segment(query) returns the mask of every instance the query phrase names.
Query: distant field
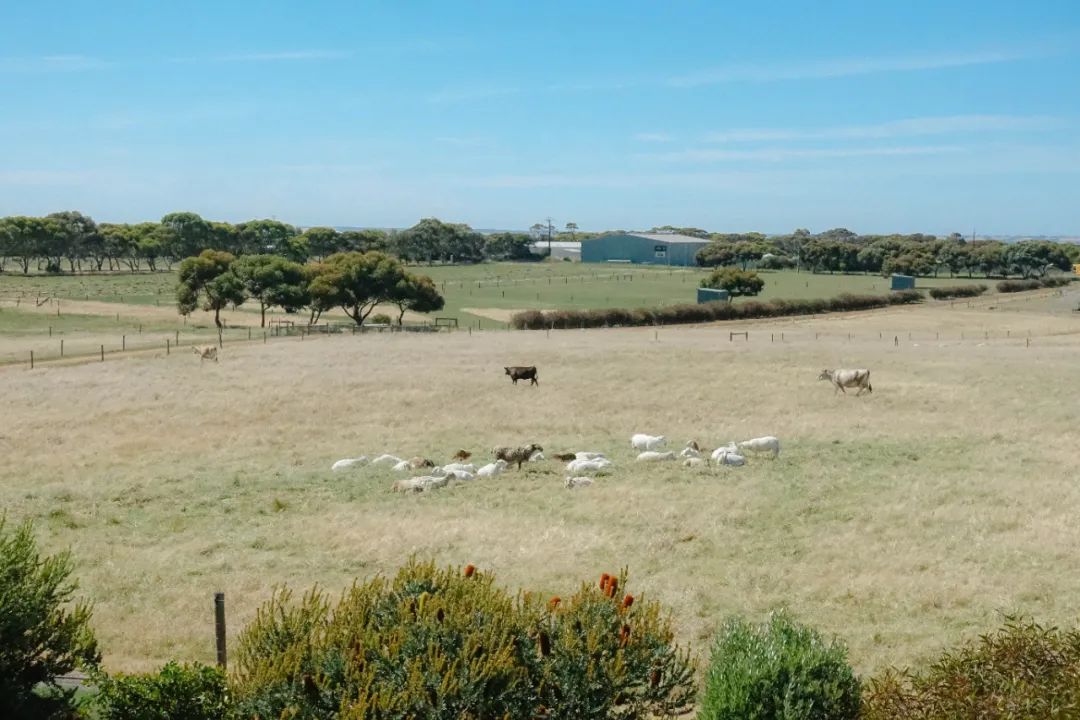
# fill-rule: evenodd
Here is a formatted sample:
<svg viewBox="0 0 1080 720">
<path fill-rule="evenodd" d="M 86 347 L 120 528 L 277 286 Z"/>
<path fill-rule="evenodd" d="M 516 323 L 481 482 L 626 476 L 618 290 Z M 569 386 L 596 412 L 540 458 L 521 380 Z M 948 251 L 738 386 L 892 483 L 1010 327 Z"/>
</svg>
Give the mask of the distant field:
<svg viewBox="0 0 1080 720">
<path fill-rule="evenodd" d="M 95 601 L 94 621 L 108 669 L 147 670 L 169 659 L 213 661 L 212 593 L 224 590 L 233 638 L 278 583 L 304 588 L 318 582 L 333 595 L 357 577 L 395 570 L 412 552 L 445 563 L 474 563 L 510 586 L 565 596 L 583 580 L 628 565 L 633 589 L 670 607 L 681 641 L 703 656 L 719 623 L 732 612 L 756 618 L 784 605 L 825 633 L 842 636 L 860 673 L 924 658 L 1000 623 L 1000 612 L 1021 611 L 1049 623 L 1074 623 L 1080 609 L 1076 436 L 1080 316 L 1043 311 L 1040 302 L 1001 297 L 990 300 L 740 324 L 750 339 L 729 339 L 730 325 L 653 329 L 347 336 L 227 346 L 220 365 L 158 352 L 71 367 L 0 367 L 0 390 L 10 422 L 0 429 L 0 505 L 13 523 L 31 517 L 46 549 L 72 548 L 83 593 Z M 532 441 L 551 451 L 598 450 L 610 454 L 617 467 L 590 488 L 564 490 L 562 466 L 554 461 L 419 496 L 391 494 L 389 469 L 331 474 L 332 461 L 361 454 L 423 455 L 443 463 L 462 446 L 486 461 L 491 446 Z M 752 459 L 744 469 L 690 470 L 674 464 L 638 466 L 627 442 L 632 432 L 666 434 L 675 450 L 692 438 L 708 446 L 768 433 L 782 438 L 779 460 Z M 839 396 L 815 378 L 822 367 L 871 367 L 874 393 L 865 397 Z M 512 364 L 538 364 L 540 386 L 511 386 L 501 367 Z M 1077 301 L 1077 292 L 1048 298 Z"/>
</svg>

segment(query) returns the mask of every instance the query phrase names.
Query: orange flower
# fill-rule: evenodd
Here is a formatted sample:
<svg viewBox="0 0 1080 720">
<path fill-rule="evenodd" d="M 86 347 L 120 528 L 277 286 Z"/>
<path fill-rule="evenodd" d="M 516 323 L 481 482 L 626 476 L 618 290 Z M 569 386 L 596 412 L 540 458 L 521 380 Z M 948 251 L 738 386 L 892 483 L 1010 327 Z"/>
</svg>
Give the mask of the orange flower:
<svg viewBox="0 0 1080 720">
<path fill-rule="evenodd" d="M 617 592 L 618 586 L 618 578 L 612 576 L 609 581 L 607 594 L 609 598 L 614 598 Z"/>
<path fill-rule="evenodd" d="M 550 599 L 548 605 L 550 610 L 554 610 L 558 607 L 561 602 L 561 598 L 555 596 Z"/>
<path fill-rule="evenodd" d="M 631 594 L 627 594 L 624 598 L 622 604 L 622 609 L 627 609 L 631 607 L 634 601 L 634 597 Z"/>
<path fill-rule="evenodd" d="M 476 570 L 475 565 L 470 564 L 465 567 L 464 572 L 464 577 L 468 578 L 473 576 Z"/>
<path fill-rule="evenodd" d="M 620 644 L 625 645 L 628 641 L 630 637 L 631 630 L 629 625 L 624 624 L 620 631 Z"/>
<path fill-rule="evenodd" d="M 603 592 L 607 590 L 607 586 L 611 578 L 611 576 L 607 573 L 602 573 L 600 581 L 600 588 Z"/>
</svg>

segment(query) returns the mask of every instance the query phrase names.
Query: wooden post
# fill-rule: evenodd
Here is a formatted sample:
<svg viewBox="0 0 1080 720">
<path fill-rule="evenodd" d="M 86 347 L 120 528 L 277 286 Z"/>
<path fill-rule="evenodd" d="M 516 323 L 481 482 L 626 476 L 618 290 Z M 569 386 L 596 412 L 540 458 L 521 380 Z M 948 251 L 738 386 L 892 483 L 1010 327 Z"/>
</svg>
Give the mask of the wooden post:
<svg viewBox="0 0 1080 720">
<path fill-rule="evenodd" d="M 264 330 L 263 335 L 263 341 L 265 345 L 267 342 L 267 334 Z"/>
<path fill-rule="evenodd" d="M 171 349 L 170 345 L 170 341 L 167 337 L 166 342 L 167 357 L 169 354 L 170 356 Z"/>
<path fill-rule="evenodd" d="M 1029 337 L 1027 338 L 1026 339 L 1026 347 L 1030 347 L 1030 337 Z"/>
<path fill-rule="evenodd" d="M 248 340 L 251 340 L 251 329 L 249 326 L 248 331 Z"/>
<path fill-rule="evenodd" d="M 122 351 L 126 351 L 126 335 L 122 335 Z"/>
<path fill-rule="evenodd" d="M 223 591 L 214 593 L 216 654 L 217 664 L 220 668 L 225 669 L 227 665 L 226 638 L 225 607 L 225 599 Z"/>
<path fill-rule="evenodd" d="M 141 323 L 140 323 L 138 327 L 138 331 L 141 335 L 143 331 L 143 327 Z"/>
<path fill-rule="evenodd" d="M 60 356 L 64 358 L 64 339 L 60 339 Z"/>
<path fill-rule="evenodd" d="M 48 329 L 48 334 L 51 339 L 52 336 L 52 326 L 49 326 Z"/>
<path fill-rule="evenodd" d="M 174 343 L 178 348 L 179 344 L 179 330 L 175 331 L 175 338 Z"/>
<path fill-rule="evenodd" d="M 34 353 L 32 349 L 30 352 L 30 370 L 34 369 Z"/>
<path fill-rule="evenodd" d="M 100 352 L 101 362 L 105 361 L 104 360 L 104 348 L 103 343 L 100 347 Z"/>
<path fill-rule="evenodd" d="M 898 347 L 898 336 L 894 336 L 894 346 Z"/>
</svg>

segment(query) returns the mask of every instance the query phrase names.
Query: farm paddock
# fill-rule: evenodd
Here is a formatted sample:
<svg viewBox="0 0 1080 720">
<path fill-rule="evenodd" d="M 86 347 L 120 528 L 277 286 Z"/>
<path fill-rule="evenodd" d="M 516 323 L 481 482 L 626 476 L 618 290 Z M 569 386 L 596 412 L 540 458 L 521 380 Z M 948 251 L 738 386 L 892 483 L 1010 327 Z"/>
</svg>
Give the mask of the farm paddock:
<svg viewBox="0 0 1080 720">
<path fill-rule="evenodd" d="M 1080 549 L 1076 445 L 1080 320 L 1033 305 L 1004 311 L 972 306 L 934 305 L 820 318 L 683 328 L 542 332 L 497 331 L 420 336 L 344 336 L 226 346 L 219 363 L 202 363 L 189 352 L 147 354 L 83 365 L 0 368 L 7 423 L 0 430 L 0 504 L 14 521 L 31 517 L 47 549 L 72 548 L 83 593 L 96 602 L 94 620 L 108 669 L 146 670 L 170 659 L 213 661 L 212 593 L 225 591 L 233 636 L 278 583 L 341 589 L 357 576 L 394 571 L 411 553 L 497 570 L 500 582 L 550 593 L 568 593 L 582 580 L 628 565 L 633 585 L 670 606 L 682 639 L 703 655 L 719 622 L 731 612 L 757 616 L 786 605 L 801 619 L 847 641 L 859 672 L 915 660 L 998 624 L 1000 612 L 1021 611 L 1047 621 L 1073 624 L 1080 613 Z M 556 461 L 419 495 L 391 494 L 389 469 L 330 474 L 334 459 L 385 452 L 445 461 L 460 447 L 483 457 L 492 446 L 539 442 L 548 451 L 601 450 L 617 463 L 612 473 L 588 487 L 568 491 Z M 751 459 L 746 467 L 704 471 L 670 463 L 635 467 L 628 440 L 634 431 L 668 435 L 675 450 L 692 437 L 705 446 L 773 434 L 785 444 L 779 460 Z M 816 377 L 823 367 L 871 367 L 875 393 L 864 397 L 838 396 Z M 538 389 L 506 382 L 503 365 L 537 364 L 546 381 Z M 732 328 L 750 335 L 729 340 Z"/>
</svg>

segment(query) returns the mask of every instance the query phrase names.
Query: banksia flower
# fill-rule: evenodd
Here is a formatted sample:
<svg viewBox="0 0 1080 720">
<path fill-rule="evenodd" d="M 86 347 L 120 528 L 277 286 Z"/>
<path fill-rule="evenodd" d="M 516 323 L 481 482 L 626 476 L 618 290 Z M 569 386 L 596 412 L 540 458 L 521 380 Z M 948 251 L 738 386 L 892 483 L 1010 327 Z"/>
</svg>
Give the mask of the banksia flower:
<svg viewBox="0 0 1080 720">
<path fill-rule="evenodd" d="M 650 687 L 655 689 L 659 684 L 661 676 L 660 670 L 654 668 L 650 674 Z"/>
<path fill-rule="evenodd" d="M 631 607 L 634 601 L 634 597 L 630 594 L 626 594 L 623 600 L 622 605 L 622 609 L 627 609 Z"/>
<path fill-rule="evenodd" d="M 548 605 L 550 610 L 554 610 L 558 607 L 561 602 L 561 598 L 556 596 L 549 599 Z"/>
<path fill-rule="evenodd" d="M 473 576 L 476 570 L 475 566 L 469 563 L 464 569 L 464 577 L 469 578 Z"/>
<path fill-rule="evenodd" d="M 620 631 L 620 644 L 625 645 L 629 640 L 631 633 L 630 625 L 624 624 Z"/>
<path fill-rule="evenodd" d="M 607 593 L 608 598 L 614 598 L 617 592 L 618 588 L 618 578 L 614 577 L 611 577 L 608 584 Z"/>
<path fill-rule="evenodd" d="M 606 592 L 608 583 L 612 577 L 607 573 L 602 573 L 600 581 L 600 589 Z"/>
</svg>

